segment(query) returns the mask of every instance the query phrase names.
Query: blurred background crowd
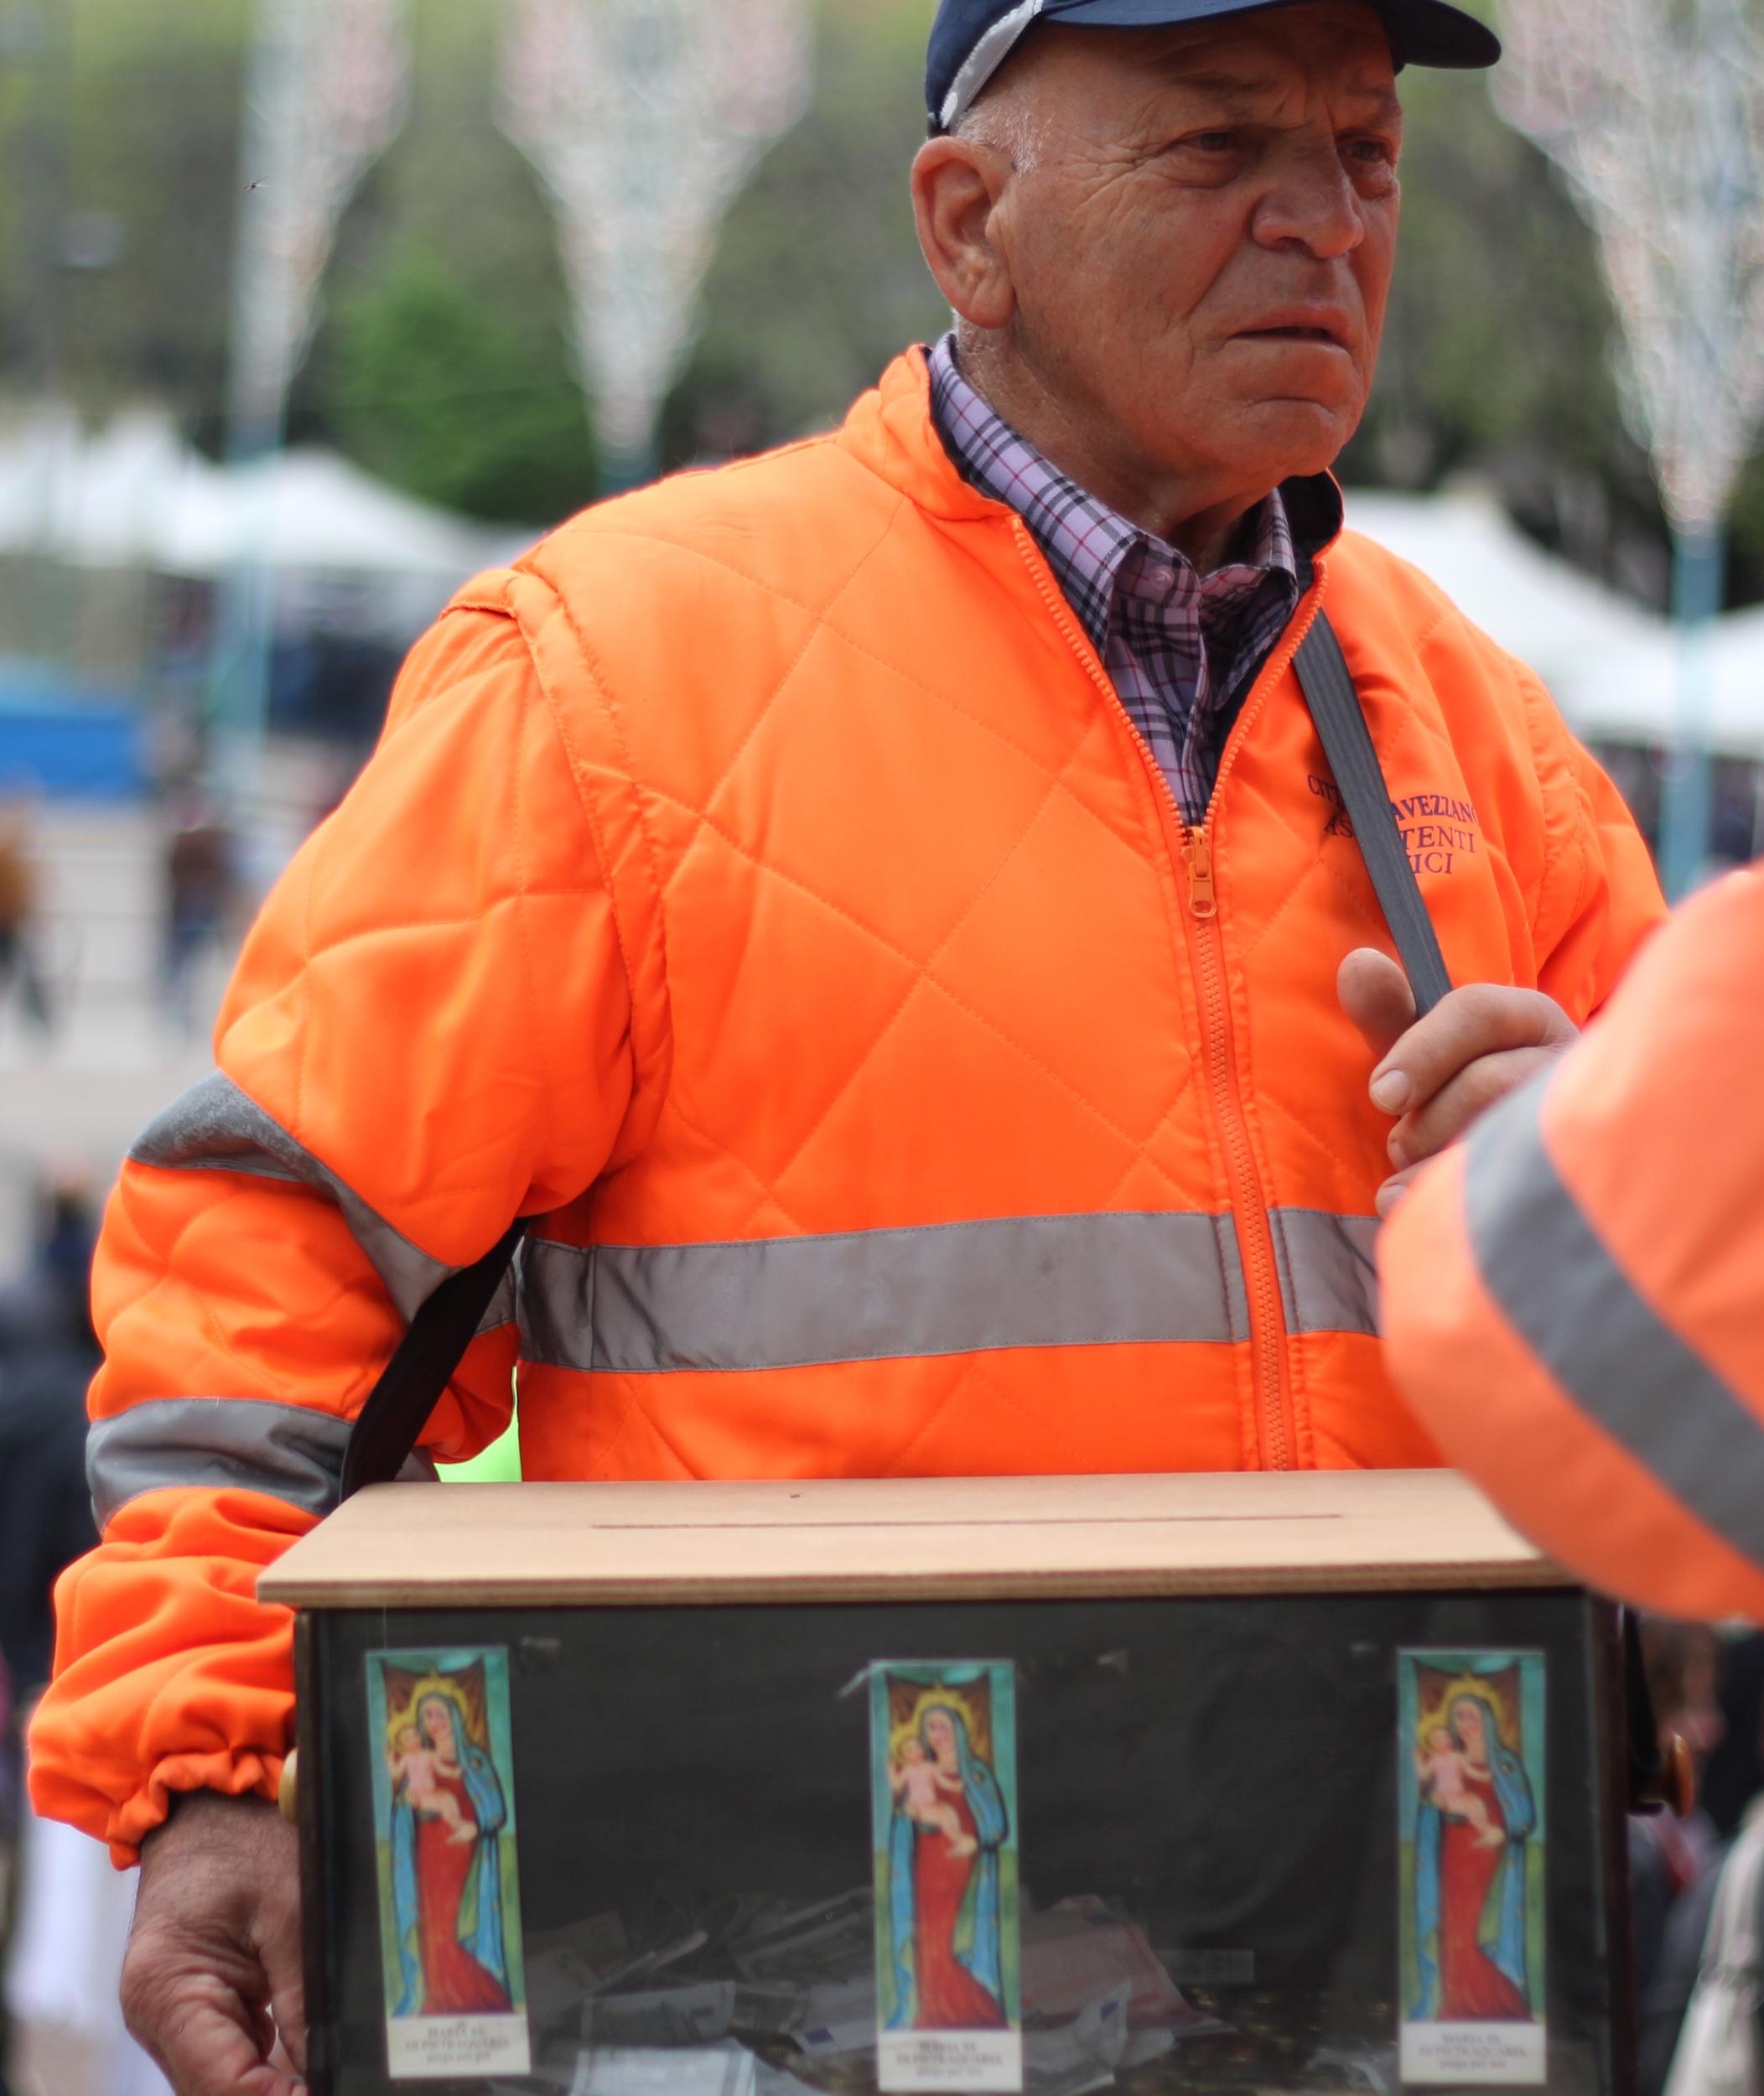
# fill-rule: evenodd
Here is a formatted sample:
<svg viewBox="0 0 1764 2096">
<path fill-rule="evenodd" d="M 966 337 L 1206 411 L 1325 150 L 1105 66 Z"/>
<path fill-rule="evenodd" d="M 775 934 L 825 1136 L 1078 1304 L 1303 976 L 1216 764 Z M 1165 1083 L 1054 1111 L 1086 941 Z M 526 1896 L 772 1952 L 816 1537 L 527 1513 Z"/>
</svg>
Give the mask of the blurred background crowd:
<svg viewBox="0 0 1764 2096">
<path fill-rule="evenodd" d="M 12 1945 L 0 2074 L 16 2096 L 98 2096 L 163 2086 L 121 2040 L 111 1995 L 127 1895 L 93 1844 L 27 1824 L 19 1806 L 16 1720 L 49 1667 L 48 1585 L 91 1534 L 81 1478 L 82 1391 L 95 1356 L 84 1282 L 102 1191 L 127 1142 L 209 1060 L 205 1038 L 231 955 L 261 893 L 346 787 L 376 734 L 402 651 L 458 585 L 604 491 L 788 439 L 836 418 L 900 346 L 947 324 L 916 250 L 904 174 L 921 128 L 920 74 L 932 0 L 0 0 L 0 1908 Z M 1470 615 L 1538 669 L 1655 837 L 1682 728 L 1685 512 L 1663 504 L 1660 446 L 1613 351 L 1621 330 L 1586 204 L 1479 78 L 1409 75 L 1403 253 L 1373 410 L 1341 468 L 1353 522 L 1436 576 Z M 1715 1863 L 1764 1781 L 1764 1640 L 1657 1624 L 1647 1636 L 1661 1721 L 1693 1742 L 1702 1785 L 1696 1817 L 1635 1823 L 1644 2092 L 1659 2090 L 1700 1947 Z M 1689 874 L 1756 857 L 1764 841 L 1764 464 L 1732 459 L 1721 538 L 1704 534 L 1696 727 L 1704 791 Z"/>
</svg>

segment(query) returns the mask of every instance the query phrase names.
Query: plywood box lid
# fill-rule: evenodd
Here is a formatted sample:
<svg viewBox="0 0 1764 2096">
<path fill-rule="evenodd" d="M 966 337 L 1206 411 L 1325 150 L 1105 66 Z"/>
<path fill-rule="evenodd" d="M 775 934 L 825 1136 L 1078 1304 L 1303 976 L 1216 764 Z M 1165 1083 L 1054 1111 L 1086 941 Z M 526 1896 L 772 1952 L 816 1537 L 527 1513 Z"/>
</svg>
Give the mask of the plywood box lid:
<svg viewBox="0 0 1764 2096">
<path fill-rule="evenodd" d="M 1569 1583 L 1457 1476 L 1433 1471 L 875 1481 L 383 1486 L 358 1495 L 262 1576 L 262 1596 L 304 1608 L 733 1604 L 736 1602 L 1004 1599 L 1535 1587 Z"/>
</svg>

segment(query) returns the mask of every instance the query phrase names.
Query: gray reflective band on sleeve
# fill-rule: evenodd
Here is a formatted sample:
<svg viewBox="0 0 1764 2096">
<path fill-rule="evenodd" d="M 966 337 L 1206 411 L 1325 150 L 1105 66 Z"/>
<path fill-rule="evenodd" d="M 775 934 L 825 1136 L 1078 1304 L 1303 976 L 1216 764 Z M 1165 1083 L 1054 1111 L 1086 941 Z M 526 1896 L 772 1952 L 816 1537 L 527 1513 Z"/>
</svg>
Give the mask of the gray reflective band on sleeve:
<svg viewBox="0 0 1764 2096">
<path fill-rule="evenodd" d="M 93 1424 L 87 1439 L 87 1473 L 96 1518 L 101 1529 L 123 1504 L 148 1492 L 172 1488 L 238 1489 L 265 1493 L 322 1518 L 336 1506 L 350 1427 L 349 1421 L 276 1402 L 241 1399 L 177 1398 L 140 1403 L 122 1414 Z"/>
<path fill-rule="evenodd" d="M 529 1239 L 521 1292 L 524 1352 L 532 1361 L 585 1371 L 627 1373 L 730 1372 L 1031 1348 L 1174 1343 L 1232 1343 L 1248 1336 L 1247 1303 L 1231 1219 L 1193 1212 L 1016 1218 L 823 1237 L 669 1248 L 574 1248 Z"/>
<path fill-rule="evenodd" d="M 476 1329 L 476 1337 L 515 1323 L 518 1314 L 520 1274 L 525 1247 L 524 1241 L 499 1281 L 496 1289 Z"/>
<path fill-rule="evenodd" d="M 1471 1139 L 1466 1169 L 1466 1221 L 1476 1264 L 1489 1293 L 1565 1394 L 1655 1476 L 1695 1518 L 1745 1556 L 1764 1564 L 1764 1425 L 1728 1384 L 1664 1322 L 1634 1288 L 1558 1173 L 1544 1144 L 1540 1118 L 1546 1077 L 1484 1120 Z"/>
<path fill-rule="evenodd" d="M 357 1242 L 372 1262 L 401 1314 L 409 1320 L 438 1285 L 457 1270 L 422 1252 L 387 1222 L 221 1072 L 217 1071 L 188 1090 L 152 1123 L 129 1152 L 133 1162 L 161 1169 L 238 1172 L 309 1185 L 336 1202 Z"/>
<path fill-rule="evenodd" d="M 1378 1332 L 1377 1277 L 1374 1248 L 1380 1225 L 1377 1217 L 1341 1216 L 1321 1211 L 1285 1209 L 1269 1212 L 1288 1330 L 1294 1334 L 1341 1331 L 1374 1336 Z"/>
</svg>

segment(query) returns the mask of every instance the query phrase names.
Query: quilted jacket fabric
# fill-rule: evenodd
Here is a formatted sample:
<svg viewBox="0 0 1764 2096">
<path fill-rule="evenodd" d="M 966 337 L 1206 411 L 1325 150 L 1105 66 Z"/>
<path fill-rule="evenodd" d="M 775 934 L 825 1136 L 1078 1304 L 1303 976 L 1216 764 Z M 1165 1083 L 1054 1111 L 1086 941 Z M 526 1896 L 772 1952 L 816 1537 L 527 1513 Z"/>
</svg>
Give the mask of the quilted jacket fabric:
<svg viewBox="0 0 1764 2096">
<path fill-rule="evenodd" d="M 1433 1165 L 1401 1207 L 1380 1255 L 1390 1294 L 1392 1357 L 1405 1391 L 1452 1456 L 1544 1548 L 1601 1589 L 1682 1619 L 1764 1618 L 1764 1320 L 1760 1320 L 1758 1072 L 1764 1061 L 1764 1010 L 1754 999 L 1764 964 L 1764 871 L 1734 874 L 1696 899 L 1644 954 L 1600 1022 L 1549 1076 L 1486 1117 L 1469 1141 Z"/>
<path fill-rule="evenodd" d="M 428 1433 L 433 1455 L 464 1456 L 506 1423 L 517 1355 L 526 1474 L 600 1479 L 1414 1466 L 1437 1460 L 1381 1368 L 1369 1276 L 1388 1126 L 1366 1097 L 1371 1058 L 1336 1004 L 1336 968 L 1355 945 L 1389 942 L 1289 663 L 1320 603 L 1329 604 L 1455 978 L 1541 987 L 1581 1020 L 1601 1004 L 1662 905 L 1640 838 L 1538 686 L 1414 571 L 1350 534 L 1321 553 L 1298 615 L 1242 708 L 1204 828 L 1188 829 L 1019 519 L 962 481 L 933 431 L 923 357 L 908 356 L 833 436 L 605 505 L 466 590 L 407 664 L 378 754 L 269 900 L 218 1025 L 219 1073 L 142 1139 L 111 1206 L 96 1286 L 108 1361 L 93 1390 L 93 1466 L 106 1539 L 64 1582 L 59 1673 L 34 1733 L 38 1804 L 105 1835 L 125 1860 L 177 1788 L 271 1791 L 292 1722 L 288 1621 L 253 1597 L 255 1573 L 332 1504 L 346 1425 L 418 1302 L 523 1214 L 546 1217 Z"/>
</svg>

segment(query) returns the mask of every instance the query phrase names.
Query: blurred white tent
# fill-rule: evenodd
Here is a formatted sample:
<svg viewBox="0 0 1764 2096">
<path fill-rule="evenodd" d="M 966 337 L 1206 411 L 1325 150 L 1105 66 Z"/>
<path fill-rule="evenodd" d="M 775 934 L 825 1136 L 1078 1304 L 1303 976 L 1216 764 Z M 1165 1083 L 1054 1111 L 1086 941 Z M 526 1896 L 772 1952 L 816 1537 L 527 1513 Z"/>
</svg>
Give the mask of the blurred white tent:
<svg viewBox="0 0 1764 2096">
<path fill-rule="evenodd" d="M 1466 488 L 1427 497 L 1357 491 L 1347 499 L 1350 524 L 1424 570 L 1452 596 L 1466 615 L 1542 676 L 1574 728 L 1585 739 L 1652 748 L 1670 742 L 1682 680 L 1678 631 L 1666 619 L 1603 587 L 1533 544 L 1507 516 L 1490 495 Z M 1719 757 L 1764 760 L 1764 608 L 1729 615 L 1715 622 L 1711 633 L 1710 745 Z"/>
<path fill-rule="evenodd" d="M 236 467 L 217 467 L 181 441 L 165 418 L 145 412 L 119 417 L 102 431 L 86 435 L 71 418 L 41 418 L 0 433 L 0 553 L 33 553 L 84 568 L 137 568 L 179 578 L 216 578 L 243 562 L 258 564 L 279 577 L 325 575 L 379 580 L 392 596 L 441 599 L 470 574 L 507 558 L 512 536 L 506 527 L 488 527 L 403 495 L 330 451 L 297 449 Z"/>
<path fill-rule="evenodd" d="M 1652 636 L 1643 645 L 1605 657 L 1579 695 L 1577 727 L 1582 734 L 1611 742 L 1655 745 L 1668 741 L 1673 708 L 1682 682 L 1680 642 L 1674 632 Z M 1710 747 L 1716 757 L 1764 760 L 1764 607 L 1720 617 L 1709 628 L 1706 725 Z"/>
<path fill-rule="evenodd" d="M 1349 525 L 1422 569 L 1446 591 L 1468 618 L 1539 674 L 1581 734 L 1601 735 L 1606 730 L 1598 717 L 1606 661 L 1669 645 L 1670 630 L 1664 618 L 1611 591 L 1536 545 L 1510 520 L 1491 493 L 1465 486 L 1429 496 L 1357 490 L 1347 497 Z M 1667 690 L 1658 724 L 1663 733 L 1674 693 Z"/>
<path fill-rule="evenodd" d="M 44 418 L 0 428 L 0 554 L 37 553 L 87 568 L 139 568 L 171 576 L 215 579 L 243 560 L 270 570 L 278 608 L 298 625 L 318 606 L 352 630 L 407 641 L 468 575 L 510 559 L 539 534 L 480 524 L 401 494 L 333 452 L 298 449 L 243 466 L 217 467 L 183 442 L 167 418 L 146 412 L 119 417 L 101 431 L 84 434 L 74 418 Z M 1575 729 L 1589 739 L 1654 747 L 1669 741 L 1680 683 L 1677 637 L 1666 619 L 1594 581 L 1528 539 L 1488 493 L 1467 485 L 1428 496 L 1357 490 L 1347 498 L 1350 524 L 1431 575 L 1470 618 L 1542 676 Z M 1713 633 L 1713 743 L 1718 755 L 1764 759 L 1764 608 L 1720 620 Z"/>
<path fill-rule="evenodd" d="M 166 516 L 184 500 L 201 500 L 202 486 L 215 470 L 180 442 L 170 422 L 162 415 L 146 412 L 120 416 L 101 431 L 87 434 L 72 413 L 46 412 L 0 429 L 0 553 L 39 555 L 77 566 L 127 568 L 149 564 Z"/>
<path fill-rule="evenodd" d="M 338 454 L 317 449 L 295 449 L 236 467 L 180 475 L 153 537 L 151 563 L 167 573 L 211 576 L 249 557 L 275 570 L 309 570 L 465 577 L 484 563 L 488 548 L 506 538 L 387 487 Z"/>
</svg>

